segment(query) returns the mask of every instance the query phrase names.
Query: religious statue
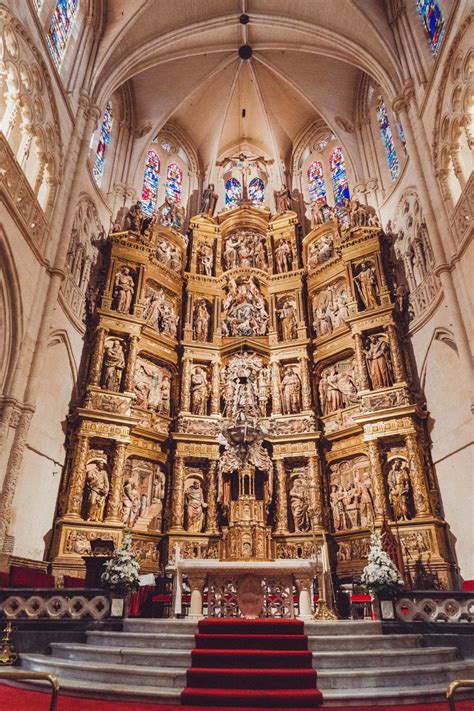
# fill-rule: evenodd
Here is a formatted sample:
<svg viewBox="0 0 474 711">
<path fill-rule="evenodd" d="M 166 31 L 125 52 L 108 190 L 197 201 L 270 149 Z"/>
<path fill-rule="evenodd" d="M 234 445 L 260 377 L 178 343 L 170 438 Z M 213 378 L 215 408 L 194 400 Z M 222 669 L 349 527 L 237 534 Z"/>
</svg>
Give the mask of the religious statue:
<svg viewBox="0 0 474 711">
<path fill-rule="evenodd" d="M 377 307 L 379 299 L 379 291 L 376 270 L 372 262 L 363 260 L 357 273 L 354 277 L 354 281 L 356 288 L 364 309 L 371 309 Z"/>
<path fill-rule="evenodd" d="M 199 299 L 196 305 L 195 310 L 193 328 L 193 336 L 196 341 L 207 342 L 209 338 L 210 319 L 211 319 L 207 303 L 205 299 Z"/>
<path fill-rule="evenodd" d="M 231 278 L 227 279 L 226 296 L 223 301 L 222 326 L 222 336 L 265 336 L 268 331 L 268 314 L 266 302 L 260 291 L 260 287 L 255 277 L 242 277 L 238 280 Z"/>
<path fill-rule="evenodd" d="M 156 290 L 151 288 L 144 300 L 144 304 L 143 317 L 148 324 L 160 332 L 173 338 L 177 337 L 179 318 L 175 312 L 176 308 L 174 303 L 170 297 L 165 296 L 163 289 Z"/>
<path fill-rule="evenodd" d="M 206 188 L 203 193 L 201 202 L 200 213 L 208 216 L 209 217 L 213 217 L 216 206 L 217 205 L 218 195 L 215 191 L 215 187 L 213 183 L 211 183 Z"/>
<path fill-rule="evenodd" d="M 165 197 L 165 201 L 160 207 L 157 212 L 157 218 L 160 224 L 167 227 L 174 227 L 178 230 L 184 224 L 185 214 L 184 208 L 180 207 L 173 198 L 167 195 Z"/>
<path fill-rule="evenodd" d="M 133 388 L 135 395 L 135 406 L 162 414 L 166 415 L 170 415 L 171 385 L 171 380 L 170 376 L 166 370 L 156 364 L 139 356 L 136 363 L 134 375 Z"/>
<path fill-rule="evenodd" d="M 270 395 L 270 374 L 268 366 L 264 366 L 259 369 L 257 380 L 257 386 L 258 400 L 261 416 L 266 418 L 268 402 Z"/>
<path fill-rule="evenodd" d="M 140 495 L 136 483 L 133 479 L 127 479 L 124 484 L 123 489 L 121 511 L 121 519 L 124 524 L 130 528 L 132 528 L 136 522 L 140 514 Z"/>
<path fill-rule="evenodd" d="M 180 253 L 176 246 L 164 239 L 161 239 L 157 242 L 155 255 L 158 262 L 171 269 L 177 273 L 181 273 L 182 263 L 182 258 Z"/>
<path fill-rule="evenodd" d="M 310 519 L 308 501 L 305 488 L 303 482 L 300 477 L 296 477 L 289 492 L 290 506 L 294 524 L 295 532 L 307 532 L 310 528 Z"/>
<path fill-rule="evenodd" d="M 281 337 L 283 341 L 287 341 L 297 339 L 298 335 L 298 326 L 296 308 L 296 304 L 293 300 L 285 299 L 284 303 L 277 313 L 278 313 L 281 330 Z"/>
<path fill-rule="evenodd" d="M 114 339 L 105 349 L 103 374 L 101 386 L 107 390 L 118 392 L 120 389 L 122 378 L 122 374 L 125 367 L 125 354 L 121 343 L 119 339 Z"/>
<path fill-rule="evenodd" d="M 87 502 L 87 507 L 86 520 L 99 522 L 103 521 L 106 498 L 109 492 L 109 481 L 105 463 L 102 459 L 93 462 L 87 470 L 86 480 Z"/>
<path fill-rule="evenodd" d="M 197 415 L 206 415 L 207 411 L 209 394 L 209 385 L 206 370 L 202 367 L 198 366 L 194 368 L 191 377 L 191 413 Z"/>
<path fill-rule="evenodd" d="M 380 227 L 380 221 L 374 208 L 370 206 L 361 204 L 358 200 L 352 199 L 354 200 L 347 200 L 345 207 L 348 215 L 350 227 Z"/>
<path fill-rule="evenodd" d="M 248 181 L 253 169 L 261 172 L 266 173 L 266 166 L 272 164 L 273 160 L 267 160 L 262 156 L 251 158 L 242 152 L 234 156 L 228 156 L 221 161 L 217 161 L 217 165 L 222 166 L 224 174 L 231 170 L 236 169 L 240 174 L 240 181 L 242 188 L 242 201 L 248 201 Z"/>
<path fill-rule="evenodd" d="M 140 232 L 143 217 L 142 206 L 141 201 L 137 201 L 134 205 L 131 206 L 125 216 L 124 225 L 124 230 L 129 231 Z"/>
<path fill-rule="evenodd" d="M 189 532 L 198 533 L 202 532 L 204 521 L 204 511 L 208 506 L 204 499 L 204 495 L 199 481 L 194 479 L 189 487 L 185 491 L 185 496 L 187 519 L 187 525 L 186 530 Z"/>
<path fill-rule="evenodd" d="M 317 268 L 321 264 L 328 260 L 334 256 L 334 243 L 331 235 L 323 235 L 322 237 L 314 242 L 309 246 L 308 257 L 308 269 L 310 272 Z"/>
<path fill-rule="evenodd" d="M 281 381 L 282 395 L 282 403 L 285 414 L 295 414 L 301 411 L 301 381 L 295 367 L 291 366 L 286 369 L 285 374 Z"/>
<path fill-rule="evenodd" d="M 275 248 L 275 265 L 277 273 L 286 273 L 292 270 L 293 266 L 293 251 L 290 242 L 286 239 L 282 237 Z"/>
<path fill-rule="evenodd" d="M 335 531 L 343 531 L 351 528 L 351 524 L 350 519 L 346 511 L 346 502 L 345 504 L 346 493 L 343 487 L 339 484 L 330 484 L 330 503 L 333 521 L 333 527 Z"/>
<path fill-rule="evenodd" d="M 319 391 L 322 414 L 327 415 L 335 411 L 349 406 L 357 402 L 357 388 L 354 381 L 353 370 L 349 372 L 347 368 L 341 370 L 337 365 L 329 367 L 322 372 L 319 384 Z"/>
<path fill-rule="evenodd" d="M 373 389 L 388 387 L 393 384 L 393 379 L 390 352 L 390 347 L 385 337 L 381 335 L 370 335 L 366 341 L 365 350 L 365 355 L 371 382 Z"/>
<path fill-rule="evenodd" d="M 213 250 L 212 246 L 205 241 L 200 242 L 197 250 L 196 261 L 196 268 L 198 274 L 202 274 L 208 276 L 212 276 L 213 268 Z"/>
<path fill-rule="evenodd" d="M 114 308 L 121 313 L 129 314 L 131 310 L 132 302 L 135 289 L 134 281 L 129 268 L 123 267 L 117 271 L 114 283 Z"/>
<path fill-rule="evenodd" d="M 411 519 L 410 512 L 411 484 L 408 468 L 406 462 L 400 458 L 395 458 L 387 476 L 387 481 L 389 489 L 389 498 L 393 513 L 394 519 L 398 521 L 405 521 Z"/>
<path fill-rule="evenodd" d="M 291 209 L 291 203 L 292 199 L 290 193 L 290 192 L 285 184 L 283 184 L 280 190 L 274 193 L 275 198 L 276 210 L 276 214 L 280 214 L 285 212 Z"/>
</svg>

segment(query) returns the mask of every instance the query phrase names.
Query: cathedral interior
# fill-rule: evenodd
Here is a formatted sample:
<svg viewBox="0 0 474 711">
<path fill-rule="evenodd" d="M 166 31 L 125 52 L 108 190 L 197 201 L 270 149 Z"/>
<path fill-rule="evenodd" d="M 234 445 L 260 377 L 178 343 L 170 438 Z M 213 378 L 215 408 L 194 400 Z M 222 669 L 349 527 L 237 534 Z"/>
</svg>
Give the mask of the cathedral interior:
<svg viewBox="0 0 474 711">
<path fill-rule="evenodd" d="M 367 559 L 371 529 L 389 525 L 402 550 L 405 583 L 415 589 L 453 590 L 474 575 L 472 548 L 471 290 L 474 181 L 472 176 L 474 59 L 471 9 L 465 0 L 338 0 L 334 3 L 273 0 L 175 2 L 124 0 L 4 0 L 0 5 L 0 385 L 0 563 L 3 571 L 16 562 L 50 570 L 59 583 L 64 575 L 80 576 L 94 540 L 111 540 L 117 548 L 128 531 L 143 572 L 159 574 L 176 559 L 263 561 L 311 559 L 327 544 L 334 585 L 357 582 Z"/>
</svg>

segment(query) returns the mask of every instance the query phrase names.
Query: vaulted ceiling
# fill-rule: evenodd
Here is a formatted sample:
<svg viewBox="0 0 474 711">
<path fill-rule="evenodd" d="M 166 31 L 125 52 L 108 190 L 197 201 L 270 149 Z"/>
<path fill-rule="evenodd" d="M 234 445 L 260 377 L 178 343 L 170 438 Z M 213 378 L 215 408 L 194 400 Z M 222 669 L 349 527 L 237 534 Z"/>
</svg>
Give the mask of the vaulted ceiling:
<svg viewBox="0 0 474 711">
<path fill-rule="evenodd" d="M 382 0 L 270 0 L 108 0 L 106 20 L 93 82 L 97 101 L 101 103 L 126 81 L 133 99 L 135 126 L 150 126 L 151 134 L 171 120 L 184 130 L 198 151 L 203 169 L 226 151 L 248 142 L 273 159 L 288 161 L 296 136 L 320 116 L 336 135 L 347 132 L 341 139 L 356 149 L 354 139 L 342 126 L 352 126 L 359 82 L 364 73 L 373 76 L 390 96 L 395 96 L 401 83 L 400 70 L 396 60 L 392 37 Z M 251 59 L 240 59 L 238 51 L 243 44 L 252 47 Z M 243 25 L 238 19 L 242 13 L 248 14 L 249 22 Z"/>
</svg>

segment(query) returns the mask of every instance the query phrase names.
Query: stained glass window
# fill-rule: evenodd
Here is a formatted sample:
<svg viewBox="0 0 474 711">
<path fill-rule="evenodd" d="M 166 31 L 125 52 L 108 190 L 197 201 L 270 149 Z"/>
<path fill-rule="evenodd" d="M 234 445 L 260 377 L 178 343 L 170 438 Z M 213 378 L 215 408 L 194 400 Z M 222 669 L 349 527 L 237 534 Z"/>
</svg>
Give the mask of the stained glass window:
<svg viewBox="0 0 474 711">
<path fill-rule="evenodd" d="M 323 173 L 323 164 L 319 161 L 313 161 L 307 171 L 310 200 L 312 202 L 326 202 L 326 188 Z"/>
<path fill-rule="evenodd" d="M 225 186 L 226 198 L 225 196 L 226 207 L 235 206 L 239 204 L 241 200 L 241 185 L 239 181 L 235 178 L 231 178 L 226 181 Z"/>
<path fill-rule="evenodd" d="M 445 26 L 445 22 L 439 5 L 438 0 L 417 0 L 417 9 L 421 16 L 424 28 L 429 37 L 431 50 L 435 55 L 440 47 L 444 36 Z"/>
<path fill-rule="evenodd" d="M 399 119 L 395 117 L 395 121 L 400 139 L 403 145 L 404 152 L 406 153 L 407 151 L 406 142 L 406 138 L 404 132 L 403 127 Z"/>
<path fill-rule="evenodd" d="M 96 152 L 95 161 L 93 169 L 93 176 L 97 185 L 100 186 L 103 174 L 104 168 L 105 155 L 110 139 L 113 120 L 112 103 L 110 100 L 106 106 L 99 132 L 99 140 Z"/>
<path fill-rule="evenodd" d="M 34 4 L 37 11 L 40 10 L 43 2 L 43 0 L 34 0 Z"/>
<path fill-rule="evenodd" d="M 168 164 L 165 190 L 165 194 L 172 202 L 179 203 L 181 199 L 182 180 L 183 176 L 181 169 L 175 162 Z"/>
<path fill-rule="evenodd" d="M 348 183 L 344 157 L 341 147 L 336 146 L 332 152 L 330 158 L 330 166 L 335 203 L 338 214 L 340 213 L 345 206 L 345 201 L 350 198 L 349 186 Z"/>
<path fill-rule="evenodd" d="M 160 167 L 160 161 L 156 152 L 152 148 L 148 153 L 145 166 L 142 193 L 141 197 L 142 207 L 142 211 L 150 216 L 156 207 Z"/>
<path fill-rule="evenodd" d="M 382 140 L 385 150 L 388 165 L 392 180 L 393 181 L 397 179 L 400 173 L 400 168 L 387 113 L 384 102 L 382 97 L 379 97 L 376 109 L 376 114 Z"/>
<path fill-rule="evenodd" d="M 250 200 L 255 203 L 263 203 L 265 195 L 264 190 L 265 189 L 264 182 L 261 178 L 255 177 L 249 182 L 248 192 Z"/>
<path fill-rule="evenodd" d="M 57 0 L 55 8 L 52 14 L 47 35 L 47 42 L 53 59 L 58 67 L 61 64 L 72 29 L 73 25 L 79 6 L 79 0 Z M 36 5 L 41 6 L 41 2 Z"/>
</svg>

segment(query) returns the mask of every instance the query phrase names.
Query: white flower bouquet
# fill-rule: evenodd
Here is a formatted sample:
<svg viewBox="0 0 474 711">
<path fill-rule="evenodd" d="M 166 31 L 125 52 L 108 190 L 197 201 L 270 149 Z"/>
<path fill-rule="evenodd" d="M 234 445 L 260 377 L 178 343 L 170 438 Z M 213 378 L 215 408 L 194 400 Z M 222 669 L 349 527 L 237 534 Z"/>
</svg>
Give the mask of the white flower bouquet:
<svg viewBox="0 0 474 711">
<path fill-rule="evenodd" d="M 398 570 L 389 556 L 382 548 L 381 539 L 375 530 L 371 535 L 371 545 L 368 556 L 368 562 L 362 573 L 361 580 L 362 584 L 372 593 L 382 596 L 393 597 L 403 589 L 403 580 Z"/>
<path fill-rule="evenodd" d="M 139 563 L 137 557 L 131 550 L 132 540 L 131 535 L 127 534 L 124 538 L 122 545 L 115 552 L 112 558 L 106 563 L 104 571 L 101 577 L 101 581 L 103 586 L 121 594 L 126 594 L 138 590 L 139 584 Z"/>
</svg>

